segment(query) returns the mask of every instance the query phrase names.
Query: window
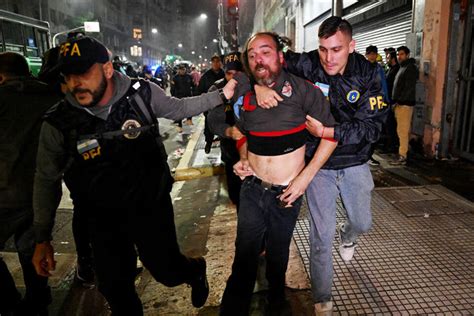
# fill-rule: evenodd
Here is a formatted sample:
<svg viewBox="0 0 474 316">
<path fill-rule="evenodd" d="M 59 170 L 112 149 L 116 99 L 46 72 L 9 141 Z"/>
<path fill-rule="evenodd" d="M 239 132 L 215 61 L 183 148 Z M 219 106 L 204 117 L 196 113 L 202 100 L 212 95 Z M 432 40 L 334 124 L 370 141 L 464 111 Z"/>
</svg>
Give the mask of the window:
<svg viewBox="0 0 474 316">
<path fill-rule="evenodd" d="M 26 48 L 27 53 L 26 56 L 29 57 L 40 57 L 39 54 L 37 45 L 37 41 L 35 35 L 35 31 L 33 27 L 29 26 L 23 26 L 24 38 L 25 43 L 24 44 Z"/>
<path fill-rule="evenodd" d="M 130 52 L 132 56 L 142 56 L 142 47 L 135 45 L 134 45 L 130 47 Z"/>
<path fill-rule="evenodd" d="M 7 51 L 11 51 L 19 53 L 24 55 L 22 39 L 21 25 L 19 24 L 7 21 L 3 21 L 3 25 L 5 45 Z"/>
</svg>

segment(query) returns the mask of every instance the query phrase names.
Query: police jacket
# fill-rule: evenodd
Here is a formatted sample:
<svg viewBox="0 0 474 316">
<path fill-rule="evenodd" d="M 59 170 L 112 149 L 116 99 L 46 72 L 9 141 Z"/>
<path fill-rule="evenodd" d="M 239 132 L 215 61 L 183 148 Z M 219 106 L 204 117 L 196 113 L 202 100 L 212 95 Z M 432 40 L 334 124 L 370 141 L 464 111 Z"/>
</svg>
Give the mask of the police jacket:
<svg viewBox="0 0 474 316">
<path fill-rule="evenodd" d="M 388 107 L 384 100 L 381 77 L 377 67 L 373 67 L 362 55 L 355 53 L 349 54 L 348 62 L 342 75 L 329 76 L 325 72 L 320 62 L 318 50 L 300 54 L 289 51 L 285 55 L 287 69 L 292 73 L 307 79 L 319 87 L 329 99 L 332 113 L 337 123 L 334 128 L 334 138 L 339 142 L 336 149 L 323 167 L 325 169 L 339 169 L 363 164 L 367 162 L 371 154 L 370 145 L 378 141 L 386 115 Z M 307 145 L 307 155 L 312 156 L 315 149 L 320 139 L 313 138 L 312 144 Z"/>
<path fill-rule="evenodd" d="M 35 165 L 39 134 L 44 113 L 60 99 L 47 85 L 32 78 L 23 78 L 16 80 L 6 81 L 0 88 L 0 196 L 0 210 L 5 209 L 31 208 Z"/>
<path fill-rule="evenodd" d="M 173 120 L 196 115 L 223 102 L 217 92 L 206 94 L 198 98 L 178 99 L 166 96 L 163 90 L 154 84 L 144 81 L 132 81 L 127 77 L 114 72 L 114 95 L 107 105 L 88 108 L 81 107 L 70 94 L 48 113 L 42 127 L 38 149 L 37 167 L 34 184 L 33 200 L 35 215 L 34 225 L 37 242 L 50 240 L 56 211 L 61 195 L 61 178 L 63 178 L 70 191 L 75 207 L 94 211 L 117 208 L 117 216 L 121 216 L 119 209 L 144 210 L 159 206 L 158 200 L 165 194 L 169 194 L 172 181 L 166 161 L 166 154 L 159 134 L 157 117 L 163 117 Z"/>
<path fill-rule="evenodd" d="M 393 102 L 402 105 L 407 105 L 411 106 L 415 105 L 416 101 L 416 81 L 418 78 L 418 70 L 415 63 L 415 59 L 409 57 L 409 59 L 400 63 L 400 68 L 395 77 L 392 96 Z"/>
<path fill-rule="evenodd" d="M 234 113 L 232 103 L 229 101 L 209 111 L 207 119 L 208 121 L 210 131 L 220 137 L 221 159 L 226 163 L 236 163 L 241 158 L 236 147 L 236 141 L 226 136 L 225 133 L 226 129 L 235 125 Z M 215 84 L 208 90 L 211 92 L 223 88 L 227 84 L 227 80 L 224 78 L 215 82 Z"/>
</svg>

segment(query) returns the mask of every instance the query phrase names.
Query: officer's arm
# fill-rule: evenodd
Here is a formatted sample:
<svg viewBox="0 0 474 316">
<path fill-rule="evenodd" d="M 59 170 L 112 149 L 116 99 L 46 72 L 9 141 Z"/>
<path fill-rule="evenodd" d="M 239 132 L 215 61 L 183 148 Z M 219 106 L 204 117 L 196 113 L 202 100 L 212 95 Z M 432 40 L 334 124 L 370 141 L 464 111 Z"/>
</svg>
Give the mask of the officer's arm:
<svg viewBox="0 0 474 316">
<path fill-rule="evenodd" d="M 374 143 L 378 141 L 388 110 L 388 106 L 384 101 L 384 96 L 380 74 L 374 66 L 367 78 L 367 88 L 354 105 L 359 107 L 352 119 L 353 120 L 342 122 L 334 128 L 334 138 L 343 145 L 353 144 L 357 144 L 362 141 L 372 143 Z"/>
<path fill-rule="evenodd" d="M 297 53 L 289 50 L 284 54 L 285 60 L 285 68 L 291 73 L 297 76 L 302 78 L 311 79 L 311 74 L 317 66 L 317 64 L 313 63 L 313 55 L 315 55 L 315 51 L 307 53 Z"/>
<path fill-rule="evenodd" d="M 57 208 L 60 202 L 62 193 L 61 180 L 64 167 L 66 163 L 66 155 L 63 148 L 64 140 L 62 133 L 48 123 L 44 122 L 41 129 L 39 141 L 36 165 L 36 170 L 34 182 L 33 199 L 35 240 L 38 242 L 50 241 L 52 238 L 52 232 Z"/>
<path fill-rule="evenodd" d="M 211 109 L 223 103 L 223 99 L 218 91 L 207 93 L 197 96 L 178 99 L 173 97 L 167 96 L 164 91 L 155 85 L 150 85 L 151 91 L 151 105 L 156 116 L 174 120 L 185 119 L 183 118 L 194 116 Z M 232 80 L 222 89 L 226 98 L 231 98 L 233 93 L 233 88 L 236 83 Z"/>
</svg>

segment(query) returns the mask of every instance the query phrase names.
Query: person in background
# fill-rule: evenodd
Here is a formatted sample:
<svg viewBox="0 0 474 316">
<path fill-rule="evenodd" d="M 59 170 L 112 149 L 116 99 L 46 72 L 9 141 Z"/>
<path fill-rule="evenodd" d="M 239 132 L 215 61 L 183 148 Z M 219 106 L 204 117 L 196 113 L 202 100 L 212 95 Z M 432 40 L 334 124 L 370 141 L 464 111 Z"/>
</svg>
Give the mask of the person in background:
<svg viewBox="0 0 474 316">
<path fill-rule="evenodd" d="M 407 157 L 412 119 L 413 112 L 413 108 L 416 102 L 416 82 L 418 78 L 418 70 L 415 59 L 410 57 L 410 49 L 406 46 L 401 46 L 397 48 L 398 60 L 400 67 L 395 77 L 394 82 L 392 95 L 394 107 L 394 112 L 397 124 L 397 133 L 399 141 L 398 160 L 391 163 L 394 165 L 405 165 L 407 161 Z"/>
<path fill-rule="evenodd" d="M 220 140 L 221 158 L 225 166 L 226 176 L 226 180 L 229 198 L 236 207 L 238 213 L 240 201 L 240 191 L 242 180 L 233 172 L 233 167 L 240 159 L 236 146 L 236 142 L 241 139 L 243 135 L 235 124 L 235 119 L 233 105 L 230 101 L 209 111 L 208 116 L 208 122 L 210 130 L 213 134 L 219 136 Z M 238 52 L 234 52 L 227 54 L 224 58 L 224 63 L 225 77 L 215 82 L 208 91 L 213 91 L 223 88 L 237 72 L 242 71 L 242 65 Z"/>
<path fill-rule="evenodd" d="M 221 67 L 222 67 L 221 58 L 215 54 L 211 59 L 211 69 L 207 70 L 202 76 L 199 83 L 197 91 L 197 95 L 207 92 L 212 85 L 218 80 L 224 78 L 225 74 Z M 204 130 L 205 140 L 205 153 L 209 153 L 211 149 L 214 140 L 214 136 L 209 129 L 207 117 L 207 112 L 205 112 L 205 126 Z"/>
<path fill-rule="evenodd" d="M 177 98 L 184 98 L 193 96 L 195 87 L 193 83 L 193 79 L 190 75 L 186 73 L 186 66 L 182 64 L 178 66 L 178 70 L 177 75 L 174 76 L 171 85 L 171 95 Z M 192 117 L 188 117 L 186 121 L 187 121 L 187 125 L 193 125 L 192 121 Z M 180 129 L 182 128 L 182 122 L 180 119 L 179 121 L 175 121 Z"/>
<path fill-rule="evenodd" d="M 391 109 L 388 113 L 386 122 L 384 126 L 384 134 L 385 138 L 384 143 L 384 151 L 388 153 L 393 153 L 397 152 L 398 146 L 397 125 L 394 114 L 393 107 L 393 97 L 392 97 L 394 81 L 400 67 L 397 59 L 397 55 L 395 49 L 387 54 L 387 65 L 388 69 L 386 72 L 386 78 L 388 94 L 388 98 L 387 98 L 390 103 L 390 107 Z"/>
</svg>

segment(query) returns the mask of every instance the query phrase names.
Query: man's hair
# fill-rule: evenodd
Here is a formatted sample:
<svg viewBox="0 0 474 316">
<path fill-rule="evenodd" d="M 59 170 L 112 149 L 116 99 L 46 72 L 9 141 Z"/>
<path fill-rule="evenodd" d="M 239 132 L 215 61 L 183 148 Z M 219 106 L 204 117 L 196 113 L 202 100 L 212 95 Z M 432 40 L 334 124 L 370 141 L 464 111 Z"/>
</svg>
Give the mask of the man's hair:
<svg viewBox="0 0 474 316">
<path fill-rule="evenodd" d="M 406 46 L 401 46 L 397 48 L 397 52 L 398 52 L 402 50 L 406 53 L 404 54 L 408 54 L 406 55 L 410 54 L 410 49 Z"/>
<path fill-rule="evenodd" d="M 244 69 L 247 74 L 251 75 L 250 67 L 248 60 L 248 46 L 250 42 L 257 37 L 262 36 L 269 36 L 274 42 L 276 46 L 278 52 L 283 51 L 284 47 L 291 46 L 292 41 L 288 37 L 282 36 L 274 32 L 262 31 L 264 32 L 258 32 L 251 36 L 246 42 L 244 46 L 244 49 L 241 55 L 241 61 Z"/>
<path fill-rule="evenodd" d="M 372 45 L 371 45 L 367 47 L 366 50 L 366 54 L 373 53 L 378 54 L 378 48 L 376 46 Z"/>
<path fill-rule="evenodd" d="M 324 21 L 320 26 L 318 33 L 318 37 L 325 39 L 330 37 L 338 31 L 340 31 L 345 34 L 352 38 L 352 27 L 350 23 L 346 20 L 336 16 L 332 16 Z"/>
<path fill-rule="evenodd" d="M 26 58 L 22 55 L 17 53 L 11 52 L 4 52 L 0 54 L 0 74 L 7 76 L 15 77 L 22 76 L 29 76 L 30 72 Z"/>
<path fill-rule="evenodd" d="M 216 60 L 221 61 L 221 59 L 218 55 L 214 55 L 211 57 L 211 61 L 215 61 Z"/>
<path fill-rule="evenodd" d="M 397 53 L 394 51 L 393 51 L 389 53 L 389 58 L 390 60 L 395 59 L 397 62 L 398 63 L 397 57 Z"/>
</svg>

